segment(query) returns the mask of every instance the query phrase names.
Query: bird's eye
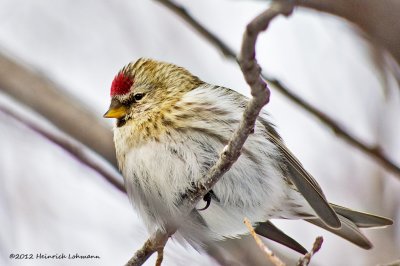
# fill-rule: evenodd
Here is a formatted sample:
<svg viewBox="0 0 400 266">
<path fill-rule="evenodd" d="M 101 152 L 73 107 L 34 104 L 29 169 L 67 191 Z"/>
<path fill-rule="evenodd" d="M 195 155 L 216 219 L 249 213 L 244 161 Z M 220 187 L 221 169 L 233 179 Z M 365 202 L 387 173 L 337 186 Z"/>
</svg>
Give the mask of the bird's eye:
<svg viewBox="0 0 400 266">
<path fill-rule="evenodd" d="M 144 96 L 144 94 L 142 93 L 138 93 L 134 95 L 135 102 L 136 101 L 140 101 Z"/>
</svg>

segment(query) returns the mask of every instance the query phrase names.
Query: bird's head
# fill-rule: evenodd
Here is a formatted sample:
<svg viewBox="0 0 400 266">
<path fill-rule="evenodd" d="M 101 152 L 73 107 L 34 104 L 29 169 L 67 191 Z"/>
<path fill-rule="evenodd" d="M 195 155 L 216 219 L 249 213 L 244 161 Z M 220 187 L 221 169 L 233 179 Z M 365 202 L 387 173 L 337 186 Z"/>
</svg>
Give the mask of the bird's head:
<svg viewBox="0 0 400 266">
<path fill-rule="evenodd" d="M 171 64 L 148 59 L 141 58 L 134 63 L 130 63 L 121 69 L 115 77 L 111 85 L 111 104 L 108 111 L 104 115 L 105 118 L 117 118 L 119 122 L 124 124 L 128 119 L 135 119 L 152 112 L 156 112 L 168 107 L 168 105 L 174 104 L 183 94 L 199 86 L 203 83 L 200 79 L 193 75 L 184 68 Z"/>
</svg>

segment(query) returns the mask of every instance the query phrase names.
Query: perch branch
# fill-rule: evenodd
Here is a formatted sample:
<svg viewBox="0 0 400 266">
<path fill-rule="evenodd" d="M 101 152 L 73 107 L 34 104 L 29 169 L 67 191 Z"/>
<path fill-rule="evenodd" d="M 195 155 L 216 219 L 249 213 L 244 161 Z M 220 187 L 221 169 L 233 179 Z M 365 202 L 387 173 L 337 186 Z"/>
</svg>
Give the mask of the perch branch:
<svg viewBox="0 0 400 266">
<path fill-rule="evenodd" d="M 314 255 L 316 253 L 320 250 L 321 247 L 323 242 L 323 238 L 320 236 L 318 237 L 317 237 L 313 245 L 312 249 L 301 258 L 299 260 L 297 264 L 297 266 L 308 266 L 311 261 L 311 259 Z"/>
<path fill-rule="evenodd" d="M 382 0 L 378 1 L 354 0 L 350 1 L 346 0 L 337 0 L 333 1 L 329 0 L 296 0 L 296 5 L 302 7 L 319 11 L 335 15 L 343 18 L 357 26 L 370 36 L 378 44 L 389 52 L 400 66 L 400 51 L 399 47 L 400 41 L 400 35 L 397 33 L 400 32 L 400 23 L 398 23 L 398 15 L 400 12 L 400 2 L 397 0 Z"/>
<path fill-rule="evenodd" d="M 65 133 L 91 149 L 104 158 L 112 165 L 117 168 L 114 145 L 112 139 L 112 131 L 104 124 L 89 110 L 85 109 L 83 103 L 69 95 L 61 88 L 41 74 L 19 64 L 10 58 L 0 53 L 0 90 L 39 114 L 50 122 L 61 131 Z M 2 111 L 10 116 L 26 125 L 30 128 L 59 146 L 86 165 L 97 172 L 119 190 L 125 192 L 121 179 L 111 174 L 104 167 L 85 155 L 84 148 L 67 137 L 50 132 L 34 122 L 3 106 Z"/>
<path fill-rule="evenodd" d="M 260 238 L 256 233 L 250 221 L 246 218 L 245 217 L 244 222 L 249 231 L 251 235 L 254 239 L 256 243 L 259 247 L 264 253 L 269 260 L 276 266 L 285 266 L 285 263 L 278 257 L 274 254 L 272 250 L 271 250 L 264 244 Z"/>
<path fill-rule="evenodd" d="M 366 154 L 386 169 L 400 177 L 400 167 L 385 155 L 382 150 L 374 146 L 368 145 L 359 140 L 340 126 L 335 120 L 312 105 L 297 95 L 292 92 L 278 80 L 270 77 L 266 74 L 262 72 L 262 77 L 279 92 L 289 99 L 293 103 L 310 114 L 324 125 L 329 128 L 340 138 L 348 143 L 352 146 Z M 223 53 L 225 57 L 238 61 L 237 58 L 236 53 L 231 49 L 220 39 L 216 35 L 212 33 L 190 15 L 185 8 L 169 0 L 155 0 L 165 6 L 180 17 L 202 36 Z M 305 3 L 309 1 L 302 1 Z"/>
<path fill-rule="evenodd" d="M 107 170 L 100 164 L 96 162 L 89 156 L 87 151 L 85 147 L 81 145 L 74 140 L 68 137 L 61 134 L 57 134 L 26 118 L 11 109 L 4 106 L 0 106 L 0 112 L 1 112 L 9 116 L 23 124 L 35 132 L 44 137 L 53 143 L 61 147 L 76 159 L 99 174 L 103 177 L 120 191 L 126 193 L 123 184 L 118 180 L 120 179 L 118 175 L 114 174 Z"/>
<path fill-rule="evenodd" d="M 192 210 L 200 199 L 206 194 L 231 167 L 239 157 L 241 149 L 247 138 L 253 132 L 255 122 L 263 106 L 269 102 L 270 92 L 266 84 L 260 75 L 261 69 L 258 65 L 255 58 L 255 44 L 259 33 L 267 29 L 270 21 L 279 14 L 289 15 L 293 6 L 281 3 L 274 3 L 271 7 L 262 13 L 249 23 L 243 37 L 242 48 L 239 62 L 244 76 L 251 89 L 252 97 L 245 109 L 239 126 L 235 131 L 231 139 L 220 155 L 217 162 L 203 178 L 199 185 L 194 187 L 187 194 L 181 205 L 182 211 L 188 215 Z M 149 238 L 141 249 L 135 253 L 133 257 L 125 266 L 135 266 L 140 265 L 152 254 L 165 245 L 170 235 L 175 232 L 177 228 L 173 227 L 166 233 L 158 231 Z"/>
<path fill-rule="evenodd" d="M 139 250 L 137 250 L 133 257 L 124 265 L 126 266 L 137 266 L 141 265 L 154 253 L 164 249 L 163 248 L 168 240 L 170 234 L 163 232 L 159 230 L 160 231 L 157 231 L 151 236 L 149 238 Z M 161 265 L 162 257 L 160 258 L 160 253 L 157 254 L 159 254 L 157 259 L 157 263 L 160 259 L 160 263 Z M 172 234 L 176 231 L 171 231 Z"/>
<path fill-rule="evenodd" d="M 156 266 L 161 266 L 163 260 L 164 252 L 164 247 L 160 247 L 157 251 L 157 255 Z"/>
<path fill-rule="evenodd" d="M 376 265 L 378 266 L 400 266 L 400 259 L 398 260 L 396 260 L 389 263 L 381 264 Z"/>
<path fill-rule="evenodd" d="M 62 131 L 68 134 L 94 151 L 104 158 L 116 167 L 115 149 L 112 139 L 112 133 L 105 123 L 98 118 L 92 111 L 87 109 L 84 103 L 70 95 L 58 85 L 48 79 L 40 73 L 36 72 L 29 68 L 17 63 L 0 52 L 0 91 L 4 92 L 21 103 L 25 105 L 44 117 Z"/>
</svg>

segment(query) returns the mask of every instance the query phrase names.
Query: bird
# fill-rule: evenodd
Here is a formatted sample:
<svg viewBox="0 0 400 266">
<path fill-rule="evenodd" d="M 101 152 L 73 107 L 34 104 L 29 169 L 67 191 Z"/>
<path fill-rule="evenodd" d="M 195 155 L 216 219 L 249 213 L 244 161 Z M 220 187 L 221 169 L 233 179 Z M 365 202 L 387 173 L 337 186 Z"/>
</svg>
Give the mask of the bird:
<svg viewBox="0 0 400 266">
<path fill-rule="evenodd" d="M 254 130 L 243 146 L 240 157 L 188 215 L 184 214 L 180 207 L 188 192 L 196 185 L 202 184 L 202 179 L 216 162 L 240 121 L 249 99 L 234 90 L 205 82 L 181 66 L 148 58 L 141 58 L 124 66 L 113 79 L 110 90 L 111 104 L 104 117 L 117 119 L 113 131 L 118 166 L 123 176 L 128 196 L 150 233 L 166 229 L 169 224 L 179 225 L 174 238 L 201 250 L 227 238 L 238 238 L 249 233 L 242 220 L 246 217 L 252 222 L 256 233 L 303 254 L 308 252 L 303 246 L 272 223 L 270 219 L 301 219 L 327 230 L 365 249 L 372 249 L 372 244 L 359 228 L 385 227 L 394 222 L 390 219 L 329 203 L 319 184 L 285 145 L 266 111 L 262 110 L 256 120 Z"/>
</svg>

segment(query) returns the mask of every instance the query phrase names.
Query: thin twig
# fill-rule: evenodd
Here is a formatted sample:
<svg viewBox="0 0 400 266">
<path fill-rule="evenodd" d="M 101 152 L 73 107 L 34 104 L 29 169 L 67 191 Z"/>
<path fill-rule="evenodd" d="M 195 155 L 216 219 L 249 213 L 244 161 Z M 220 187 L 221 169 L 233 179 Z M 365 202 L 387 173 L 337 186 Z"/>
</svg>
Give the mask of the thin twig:
<svg viewBox="0 0 400 266">
<path fill-rule="evenodd" d="M 158 266 L 161 266 L 164 256 L 164 247 L 161 247 L 157 252 L 157 257 L 156 264 L 154 265 Z"/>
<path fill-rule="evenodd" d="M 163 249 L 165 245 L 168 240 L 170 234 L 159 230 L 152 234 L 149 238 L 140 249 L 136 251 L 134 255 L 125 265 L 126 266 L 138 266 L 143 264 L 153 253 L 158 252 Z M 159 254 L 157 260 L 158 261 L 160 254 L 161 253 L 157 253 Z M 162 251 L 162 255 L 163 257 L 163 253 Z M 162 262 L 162 257 L 161 260 Z"/>
<path fill-rule="evenodd" d="M 186 9 L 172 1 L 166 0 L 154 0 L 162 4 L 175 13 L 176 15 L 180 17 L 185 21 L 196 31 L 204 38 L 217 48 L 228 58 L 233 57 L 236 59 L 236 53 L 231 48 L 215 35 L 203 26 L 190 15 L 186 10 Z"/>
<path fill-rule="evenodd" d="M 286 265 L 279 257 L 274 254 L 272 250 L 271 250 L 264 244 L 260 238 L 256 233 L 250 221 L 246 218 L 245 217 L 244 222 L 248 229 L 251 235 L 254 239 L 256 243 L 266 256 L 274 265 L 279 266 L 284 266 Z"/>
<path fill-rule="evenodd" d="M 245 79 L 251 88 L 251 95 L 253 96 L 246 107 L 239 126 L 235 131 L 231 139 L 225 147 L 216 164 L 212 167 L 207 175 L 203 179 L 205 181 L 201 187 L 198 187 L 188 193 L 188 211 L 191 211 L 194 205 L 207 193 L 223 174 L 227 172 L 240 155 L 241 148 L 249 135 L 254 131 L 254 125 L 260 111 L 269 101 L 270 91 L 266 83 L 260 76 L 261 69 L 257 63 L 255 57 L 255 43 L 260 32 L 266 30 L 270 21 L 276 16 L 287 11 L 282 5 L 275 5 L 265 11 L 248 24 L 244 35 L 240 59 L 241 68 Z"/>
<path fill-rule="evenodd" d="M 90 110 L 88 110 L 80 100 L 69 95 L 61 87 L 50 80 L 42 74 L 34 71 L 0 52 L 0 91 L 5 93 L 34 111 L 46 119 L 61 131 L 72 137 L 73 139 L 67 137 L 60 134 L 55 134 L 45 129 L 37 123 L 23 116 L 19 115 L 14 111 L 9 108 L 3 107 L 1 110 L 21 122 L 59 146 L 84 164 L 96 171 L 112 185 L 120 191 L 125 193 L 122 177 L 110 174 L 106 167 L 95 162 L 84 153 L 85 148 L 78 145 L 81 143 L 101 156 L 117 169 L 117 164 L 111 130 Z"/>
<path fill-rule="evenodd" d="M 181 211 L 187 215 L 193 210 L 199 200 L 203 198 L 206 193 L 209 192 L 218 181 L 231 167 L 238 158 L 243 145 L 249 135 L 253 132 L 255 122 L 263 106 L 269 102 L 270 91 L 265 82 L 260 76 L 261 69 L 258 65 L 255 58 L 255 44 L 259 33 L 267 29 L 269 22 L 279 14 L 289 14 L 292 7 L 282 3 L 274 5 L 262 13 L 249 23 L 244 34 L 240 59 L 240 63 L 244 77 L 251 89 L 251 95 L 253 96 L 248 103 L 243 114 L 239 127 L 235 131 L 231 139 L 225 147 L 216 163 L 202 179 L 200 183 L 187 193 L 187 197 L 184 198 L 181 203 Z M 160 230 L 153 234 L 145 244 L 126 265 L 142 265 L 136 262 L 143 262 L 153 253 L 166 244 L 169 236 L 177 230 L 175 226 L 169 229 L 168 233 L 165 233 Z M 130 264 L 131 260 L 137 264 Z"/>
<path fill-rule="evenodd" d="M 379 264 L 376 266 L 400 266 L 400 259 L 398 260 L 396 260 L 389 263 L 383 264 Z"/>
<path fill-rule="evenodd" d="M 68 94 L 66 90 L 52 81 L 42 74 L 20 63 L 5 55 L 0 50 L 0 91 L 5 93 L 33 110 L 44 117 L 63 132 L 71 136 L 91 149 L 107 160 L 117 169 L 117 162 L 115 154 L 115 148 L 110 127 L 91 110 L 87 108 L 87 103 L 82 102 L 80 99 Z"/>
<path fill-rule="evenodd" d="M 125 190 L 123 184 L 119 180 L 121 176 L 114 174 L 110 171 L 108 171 L 100 164 L 94 161 L 88 154 L 87 148 L 85 146 L 81 145 L 74 140 L 68 137 L 61 134 L 57 134 L 51 131 L 46 129 L 37 123 L 28 119 L 7 107 L 3 106 L 0 106 L 0 111 L 18 121 L 37 133 L 44 137 L 53 143 L 61 147 L 80 162 L 95 171 L 102 176 L 109 182 L 119 190 L 125 194 Z"/>
<path fill-rule="evenodd" d="M 311 259 L 314 255 L 316 253 L 319 251 L 322 245 L 323 241 L 323 237 L 319 236 L 320 237 L 317 237 L 313 245 L 312 249 L 301 258 L 299 260 L 297 264 L 297 266 L 308 266 L 311 261 Z"/>
<path fill-rule="evenodd" d="M 333 1 L 329 0 L 297 0 L 295 5 L 315 10 L 320 12 L 324 12 L 338 16 L 345 19 L 349 22 L 356 25 L 358 29 L 361 29 L 381 47 L 386 49 L 393 57 L 397 62 L 397 64 L 400 64 L 400 51 L 399 47 L 400 39 L 399 31 L 400 33 L 400 23 L 392 23 L 398 20 L 398 15 L 400 12 L 400 5 L 399 1 L 393 0 L 368 1 L 362 0 L 354 0 L 350 1 L 346 0 L 337 0 Z M 357 11 L 363 10 L 362 15 Z"/>
<path fill-rule="evenodd" d="M 337 136 L 364 153 L 377 162 L 386 169 L 390 171 L 399 177 L 400 177 L 400 167 L 394 163 L 391 159 L 386 156 L 380 148 L 375 146 L 366 144 L 359 140 L 339 125 L 335 120 L 312 105 L 291 91 L 278 80 L 269 76 L 265 73 L 262 73 L 262 77 L 273 87 L 279 92 L 281 93 L 291 101 L 317 119 L 323 124 L 332 130 Z M 173 12 L 180 17 L 202 36 L 223 53 L 225 57 L 237 61 L 236 53 L 225 43 L 201 24 L 189 14 L 185 8 L 169 0 L 155 0 L 168 8 Z"/>
</svg>

